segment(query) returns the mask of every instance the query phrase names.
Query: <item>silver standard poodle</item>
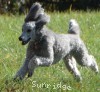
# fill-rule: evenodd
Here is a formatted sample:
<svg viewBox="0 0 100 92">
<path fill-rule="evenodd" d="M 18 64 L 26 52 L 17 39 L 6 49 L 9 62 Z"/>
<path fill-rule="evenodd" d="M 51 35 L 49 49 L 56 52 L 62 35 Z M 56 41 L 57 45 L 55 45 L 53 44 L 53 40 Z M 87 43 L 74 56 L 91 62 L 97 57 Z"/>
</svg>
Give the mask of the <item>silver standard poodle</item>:
<svg viewBox="0 0 100 92">
<path fill-rule="evenodd" d="M 39 3 L 34 3 L 30 9 L 29 13 L 28 14 L 25 19 L 25 22 L 22 27 L 22 33 L 19 39 L 22 43 L 22 45 L 24 45 L 28 43 L 28 46 L 25 60 L 23 65 L 22 66 L 16 74 L 14 78 L 23 79 L 27 73 L 29 78 L 30 77 L 33 75 L 35 68 L 36 68 L 40 66 L 49 66 L 55 64 L 63 59 L 64 62 L 69 71 L 74 75 L 76 79 L 81 80 L 82 80 L 81 74 L 80 73 L 76 65 L 76 61 L 79 65 L 89 67 L 96 72 L 99 72 L 97 64 L 95 59 L 94 56 L 90 55 L 84 43 L 80 37 L 80 28 L 76 20 L 72 19 L 69 22 L 69 27 L 68 34 L 58 34 L 48 29 L 45 25 L 50 21 L 50 17 L 44 12 L 44 10 Z"/>
</svg>

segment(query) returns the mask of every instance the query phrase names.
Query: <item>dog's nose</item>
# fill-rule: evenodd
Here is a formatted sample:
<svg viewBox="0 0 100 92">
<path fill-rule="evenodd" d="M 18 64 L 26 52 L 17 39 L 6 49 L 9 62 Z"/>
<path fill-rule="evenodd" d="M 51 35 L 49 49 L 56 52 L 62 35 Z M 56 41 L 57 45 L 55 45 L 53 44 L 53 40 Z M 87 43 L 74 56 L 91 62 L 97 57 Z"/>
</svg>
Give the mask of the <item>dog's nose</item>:
<svg viewBox="0 0 100 92">
<path fill-rule="evenodd" d="M 20 41 L 22 41 L 22 37 L 20 35 L 19 40 Z"/>
</svg>

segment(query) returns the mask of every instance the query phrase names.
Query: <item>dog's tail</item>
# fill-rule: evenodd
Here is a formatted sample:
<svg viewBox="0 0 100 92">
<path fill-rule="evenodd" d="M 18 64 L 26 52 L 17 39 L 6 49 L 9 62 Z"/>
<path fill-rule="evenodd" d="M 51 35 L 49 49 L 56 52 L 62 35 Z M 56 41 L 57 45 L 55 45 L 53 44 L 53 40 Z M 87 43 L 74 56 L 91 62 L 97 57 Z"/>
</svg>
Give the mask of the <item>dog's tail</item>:
<svg viewBox="0 0 100 92">
<path fill-rule="evenodd" d="M 69 28 L 68 32 L 69 34 L 73 34 L 80 35 L 80 29 L 79 25 L 75 19 L 71 19 L 69 22 Z"/>
</svg>

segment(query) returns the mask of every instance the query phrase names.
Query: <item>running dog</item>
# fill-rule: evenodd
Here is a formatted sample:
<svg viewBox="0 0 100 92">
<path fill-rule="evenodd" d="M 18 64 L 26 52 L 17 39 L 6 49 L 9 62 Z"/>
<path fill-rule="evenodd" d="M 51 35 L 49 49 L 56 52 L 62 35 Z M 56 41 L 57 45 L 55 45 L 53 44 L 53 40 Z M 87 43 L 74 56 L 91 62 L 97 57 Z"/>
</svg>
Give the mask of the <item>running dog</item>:
<svg viewBox="0 0 100 92">
<path fill-rule="evenodd" d="M 33 75 L 35 68 L 39 67 L 40 66 L 49 66 L 55 64 L 63 59 L 64 62 L 69 71 L 71 71 L 75 77 L 79 80 L 83 80 L 82 79 L 81 75 L 76 65 L 76 62 L 82 66 L 86 66 L 89 67 L 96 72 L 99 72 L 97 64 L 95 59 L 94 56 L 90 55 L 84 43 L 80 37 L 80 28 L 76 20 L 72 19 L 69 22 L 69 27 L 68 34 L 58 34 L 52 31 L 45 26 L 50 20 L 50 18 L 44 11 L 44 10 L 39 3 L 34 3 L 30 9 L 29 13 L 28 14 L 25 19 L 25 22 L 22 27 L 22 33 L 19 39 L 22 43 L 22 45 L 26 45 L 28 42 L 28 46 L 26 56 L 24 63 L 17 73 L 16 74 L 14 78 L 17 79 L 15 78 L 23 79 L 27 73 L 29 78 L 30 77 Z"/>
</svg>

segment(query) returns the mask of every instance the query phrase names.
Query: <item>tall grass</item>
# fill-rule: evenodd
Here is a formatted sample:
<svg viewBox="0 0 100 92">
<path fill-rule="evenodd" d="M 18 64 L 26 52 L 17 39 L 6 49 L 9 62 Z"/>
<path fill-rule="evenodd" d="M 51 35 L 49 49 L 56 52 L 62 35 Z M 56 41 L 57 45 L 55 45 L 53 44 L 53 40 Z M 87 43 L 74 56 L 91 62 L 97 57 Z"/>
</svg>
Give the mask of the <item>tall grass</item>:
<svg viewBox="0 0 100 92">
<path fill-rule="evenodd" d="M 97 75 L 89 69 L 87 68 L 82 68 L 79 66 L 78 66 L 83 78 L 83 81 L 81 82 L 77 82 L 73 77 L 67 70 L 63 62 L 59 62 L 58 64 L 48 67 L 40 67 L 36 69 L 34 74 L 33 77 L 32 77 L 28 79 L 26 78 L 22 81 L 13 81 L 13 77 L 22 64 L 24 60 L 27 46 L 22 46 L 20 42 L 19 43 L 18 38 L 21 33 L 21 27 L 24 21 L 24 16 L 12 16 L 0 15 L 0 92 L 68 92 L 66 91 L 73 92 L 100 92 L 100 74 L 97 74 Z M 100 67 L 100 22 L 100 12 L 75 12 L 71 12 L 69 13 L 50 13 L 51 17 L 51 21 L 47 26 L 54 31 L 58 33 L 67 33 L 68 27 L 68 21 L 72 18 L 76 19 L 80 25 L 82 32 L 81 31 L 81 36 L 87 47 L 90 53 L 94 55 L 96 59 L 99 66 Z"/>
</svg>

